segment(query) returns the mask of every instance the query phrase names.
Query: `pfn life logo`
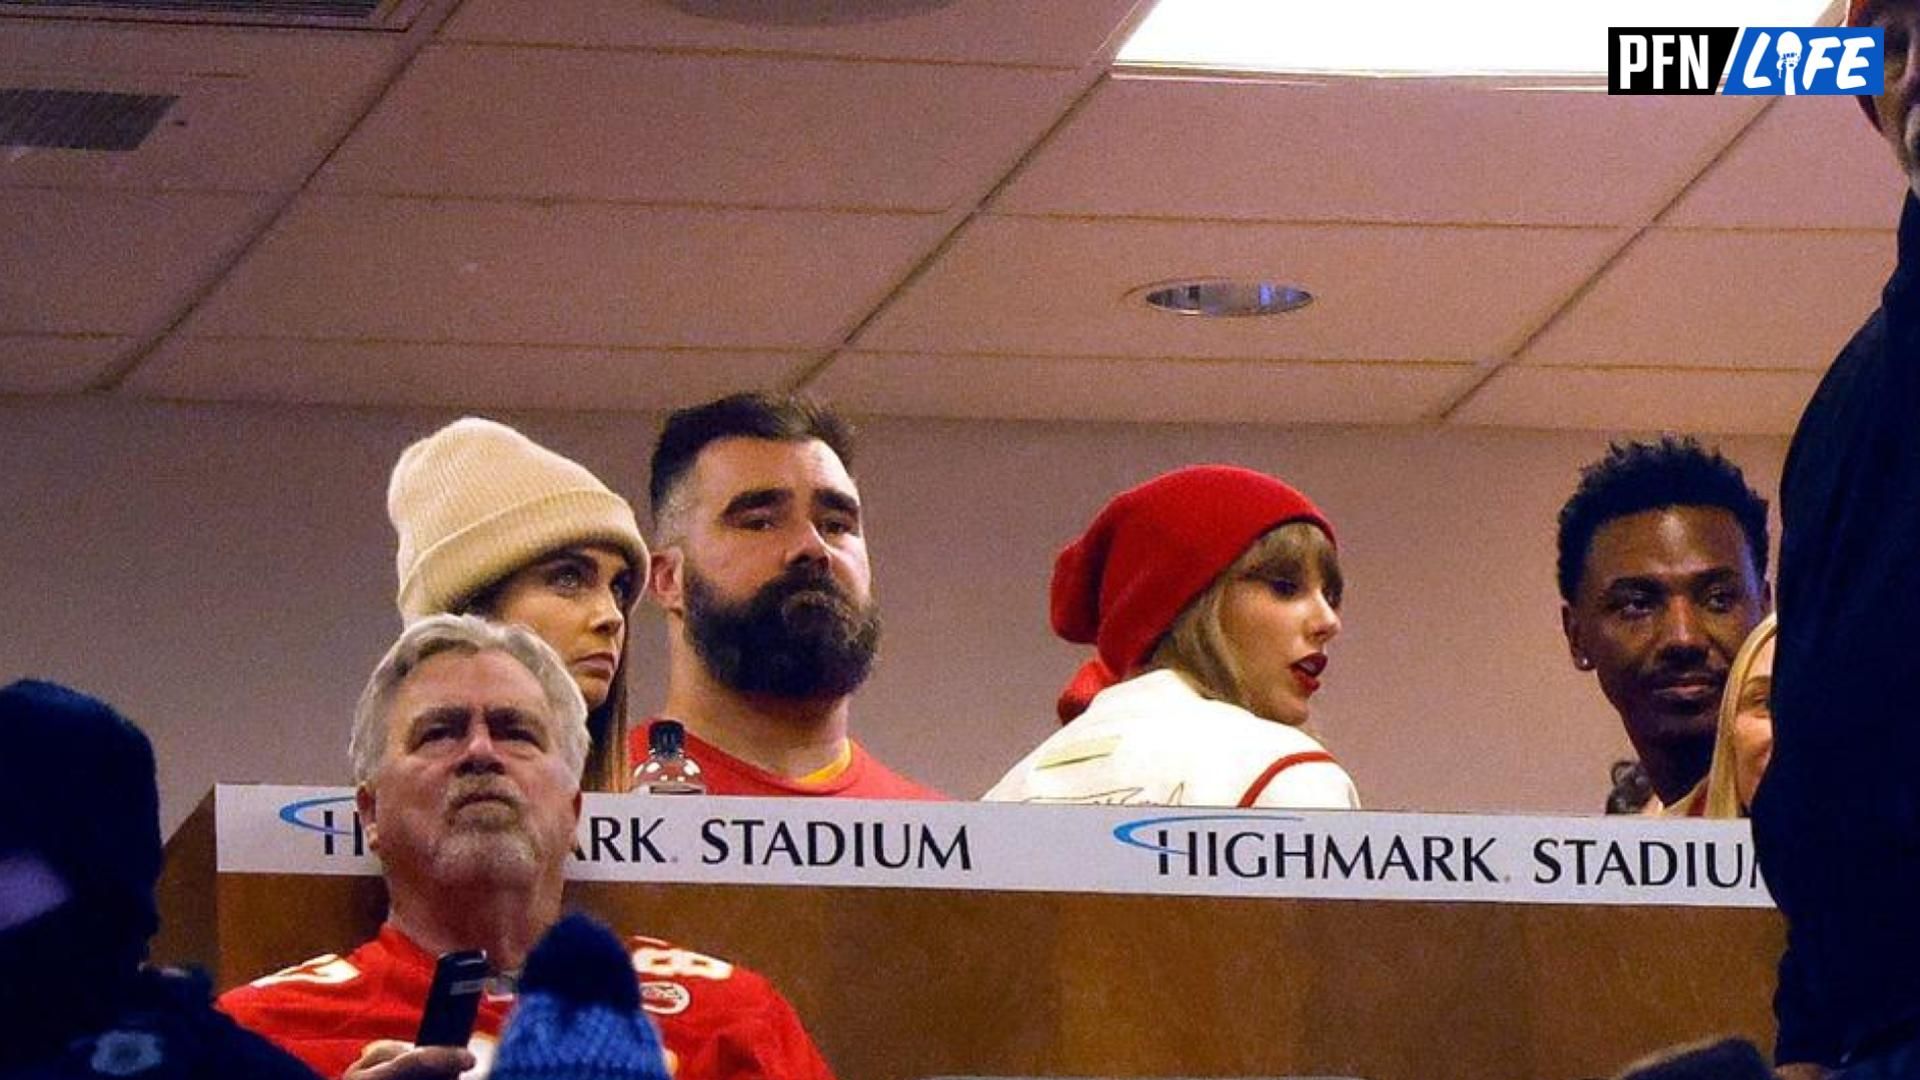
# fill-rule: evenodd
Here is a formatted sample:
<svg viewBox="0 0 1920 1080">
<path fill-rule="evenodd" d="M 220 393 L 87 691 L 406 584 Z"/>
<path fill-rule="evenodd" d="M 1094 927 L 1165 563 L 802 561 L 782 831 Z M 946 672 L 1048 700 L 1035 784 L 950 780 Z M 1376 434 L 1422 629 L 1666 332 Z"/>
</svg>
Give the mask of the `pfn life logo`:
<svg viewBox="0 0 1920 1080">
<path fill-rule="evenodd" d="M 1847 95 L 1880 94 L 1884 86 L 1883 30 L 1874 28 L 1793 27 L 1617 27 L 1608 29 L 1608 94 Z"/>
</svg>

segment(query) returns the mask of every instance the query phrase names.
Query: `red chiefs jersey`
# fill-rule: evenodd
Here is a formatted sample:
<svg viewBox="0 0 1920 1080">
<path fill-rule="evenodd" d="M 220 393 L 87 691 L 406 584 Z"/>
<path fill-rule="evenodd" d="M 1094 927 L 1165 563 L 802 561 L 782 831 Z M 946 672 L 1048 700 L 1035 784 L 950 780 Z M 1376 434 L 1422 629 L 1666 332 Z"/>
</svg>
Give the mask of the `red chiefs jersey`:
<svg viewBox="0 0 1920 1080">
<path fill-rule="evenodd" d="M 679 1080 L 832 1080 L 832 1073 L 789 1004 L 763 976 L 719 959 L 677 948 L 658 940 L 633 936 L 628 943 L 641 988 L 644 1008 L 660 1029 L 671 1072 Z M 261 978 L 220 996 L 218 1006 L 241 1024 L 265 1036 L 327 1078 L 340 1077 L 371 1041 L 386 1039 L 411 1041 L 417 1032 L 436 960 L 390 924 L 377 937 L 345 957 L 328 954 Z M 479 1063 L 462 1080 L 477 1080 L 489 1073 L 496 1045 L 515 1000 L 511 993 L 489 993 L 482 1002 L 469 1048 Z"/>
<path fill-rule="evenodd" d="M 855 741 L 850 740 L 851 757 L 846 767 L 832 779 L 818 783 L 807 783 L 779 776 L 739 759 L 687 732 L 684 737 L 685 754 L 700 766 L 709 794 L 736 796 L 805 797 L 937 801 L 947 800 L 949 796 L 897 774 L 872 756 Z M 649 734 L 652 721 L 629 732 L 631 765 L 645 760 L 649 752 Z"/>
</svg>

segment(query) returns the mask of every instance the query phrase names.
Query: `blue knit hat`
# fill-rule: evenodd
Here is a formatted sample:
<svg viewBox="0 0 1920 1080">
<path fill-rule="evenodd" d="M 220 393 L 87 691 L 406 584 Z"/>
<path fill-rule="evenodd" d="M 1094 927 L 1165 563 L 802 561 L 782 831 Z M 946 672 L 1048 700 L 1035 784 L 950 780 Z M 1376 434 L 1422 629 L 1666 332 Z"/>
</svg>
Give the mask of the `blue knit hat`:
<svg viewBox="0 0 1920 1080">
<path fill-rule="evenodd" d="M 493 1080 L 671 1080 L 658 1032 L 641 1010 L 638 982 L 628 952 L 608 929 L 585 915 L 574 914 L 555 925 L 531 952 L 518 985 L 519 1001 L 509 1021 L 490 1074 Z"/>
</svg>

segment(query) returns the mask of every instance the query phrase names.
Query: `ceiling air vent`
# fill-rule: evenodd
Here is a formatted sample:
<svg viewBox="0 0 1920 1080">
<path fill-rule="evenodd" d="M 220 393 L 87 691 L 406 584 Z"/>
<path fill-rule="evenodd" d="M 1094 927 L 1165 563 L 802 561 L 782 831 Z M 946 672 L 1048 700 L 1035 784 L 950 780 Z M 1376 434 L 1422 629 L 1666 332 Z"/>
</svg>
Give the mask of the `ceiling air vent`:
<svg viewBox="0 0 1920 1080">
<path fill-rule="evenodd" d="M 7 88 L 0 90 L 0 146 L 103 151 L 131 151 L 139 147 L 178 97 L 170 95 L 148 95 L 108 92 Z"/>
<path fill-rule="evenodd" d="M 424 0 L 0 0 L 0 16 L 11 15 L 152 21 L 393 30 L 405 30 Z"/>
</svg>

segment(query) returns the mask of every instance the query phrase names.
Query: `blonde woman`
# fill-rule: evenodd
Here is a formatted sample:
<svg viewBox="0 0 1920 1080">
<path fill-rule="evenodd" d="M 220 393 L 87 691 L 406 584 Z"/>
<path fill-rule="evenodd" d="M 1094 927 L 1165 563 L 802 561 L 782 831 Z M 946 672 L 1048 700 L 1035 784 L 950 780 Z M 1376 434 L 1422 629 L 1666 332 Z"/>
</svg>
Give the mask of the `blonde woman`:
<svg viewBox="0 0 1920 1080">
<path fill-rule="evenodd" d="M 997 801 L 1352 808 L 1359 804 L 1350 777 L 1317 740 L 1303 730 L 1328 663 L 1325 647 L 1339 633 L 1343 585 L 1331 524 L 1303 494 L 1274 478 L 1238 467 L 1198 466 L 1165 475 L 1117 496 L 1056 562 L 1051 592 L 1052 623 L 1060 637 L 1098 649 L 1061 695 L 1058 712 L 1065 726 L 1023 759 L 985 797 Z"/>
<path fill-rule="evenodd" d="M 1772 755 L 1773 733 L 1769 701 L 1777 630 L 1777 615 L 1769 614 L 1757 625 L 1736 654 L 1729 669 L 1719 713 L 1716 742 L 1709 774 L 1703 782 L 1703 816 L 1710 818 L 1748 817 L 1755 793 Z"/>
</svg>

